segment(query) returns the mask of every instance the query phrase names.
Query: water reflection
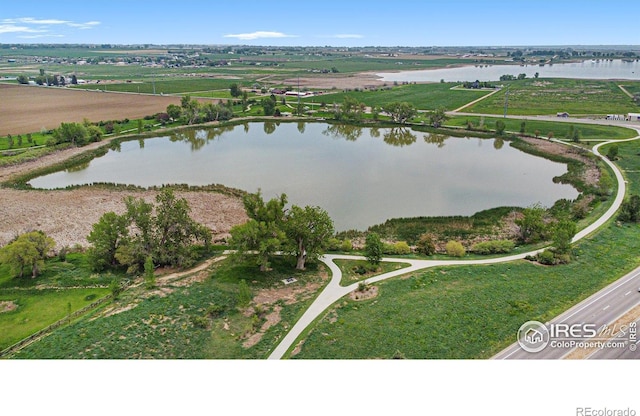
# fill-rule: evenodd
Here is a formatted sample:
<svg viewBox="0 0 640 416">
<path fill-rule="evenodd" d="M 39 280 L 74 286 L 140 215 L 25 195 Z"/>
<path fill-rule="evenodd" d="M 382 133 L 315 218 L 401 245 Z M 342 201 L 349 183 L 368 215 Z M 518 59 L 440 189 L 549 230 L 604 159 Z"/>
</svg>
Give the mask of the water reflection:
<svg viewBox="0 0 640 416">
<path fill-rule="evenodd" d="M 438 133 L 428 133 L 424 135 L 424 140 L 425 142 L 430 144 L 434 144 L 439 148 L 441 148 L 445 146 L 445 142 L 450 136 Z"/>
<path fill-rule="evenodd" d="M 396 127 L 388 129 L 384 134 L 383 137 L 384 142 L 390 145 L 400 147 L 407 146 L 412 144 L 416 142 L 417 137 L 409 128 L 405 127 Z"/>
<path fill-rule="evenodd" d="M 335 139 L 344 139 L 348 141 L 355 141 L 362 136 L 363 132 L 363 127 L 353 125 L 343 124 L 328 124 L 323 132 L 324 135 L 331 137 Z"/>
</svg>

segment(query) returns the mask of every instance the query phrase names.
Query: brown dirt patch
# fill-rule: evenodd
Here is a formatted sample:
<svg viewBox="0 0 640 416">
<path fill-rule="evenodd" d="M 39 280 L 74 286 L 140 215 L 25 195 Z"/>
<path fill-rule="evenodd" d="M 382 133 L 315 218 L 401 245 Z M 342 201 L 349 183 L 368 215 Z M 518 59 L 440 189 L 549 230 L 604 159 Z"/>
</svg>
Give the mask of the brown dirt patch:
<svg viewBox="0 0 640 416">
<path fill-rule="evenodd" d="M 129 118 L 134 119 L 164 111 L 169 104 L 180 104 L 180 97 L 98 92 L 56 87 L 46 87 L 0 84 L 0 94 L 2 98 L 0 106 L 0 135 L 33 133 L 39 131 L 43 128 L 50 129 L 58 127 L 61 122 L 81 122 L 86 118 L 94 122 L 104 120 Z"/>
<path fill-rule="evenodd" d="M 569 158 L 583 162 L 586 167 L 583 176 L 583 181 L 589 185 L 597 185 L 600 179 L 600 172 L 594 160 L 581 153 L 579 149 L 572 146 L 564 145 L 547 140 L 528 137 L 523 137 L 522 140 L 528 143 L 546 153 Z"/>
<path fill-rule="evenodd" d="M 17 309 L 18 305 L 12 301 L 0 301 L 0 313 L 4 313 L 13 311 Z"/>
<path fill-rule="evenodd" d="M 342 75 L 329 74 L 325 74 L 317 76 L 312 76 L 297 78 L 291 78 L 281 81 L 285 85 L 297 87 L 299 81 L 300 88 L 330 89 L 334 88 L 338 90 L 358 88 L 379 87 L 385 85 L 378 76 L 373 73 L 360 73 L 356 74 Z"/>
<path fill-rule="evenodd" d="M 41 230 L 54 239 L 58 247 L 78 245 L 87 246 L 86 236 L 90 233 L 92 225 L 105 213 L 111 211 L 122 214 L 125 209 L 123 199 L 126 195 L 144 199 L 149 202 L 154 202 L 157 191 L 123 191 L 88 188 L 73 190 L 37 191 L 26 191 L 7 189 L 0 189 L 0 197 L 4 203 L 0 205 L 0 246 L 6 244 L 17 235 L 35 229 Z M 187 200 L 191 208 L 191 215 L 195 220 L 211 229 L 215 240 L 227 238 L 231 226 L 243 223 L 247 218 L 242 203 L 239 198 L 212 192 L 187 192 L 176 192 L 176 196 Z"/>
<path fill-rule="evenodd" d="M 364 290 L 358 290 L 352 291 L 349 295 L 350 299 L 357 301 L 360 301 L 375 298 L 378 294 L 378 286 L 369 286 Z"/>
<path fill-rule="evenodd" d="M 257 344 L 262 338 L 268 329 L 275 325 L 279 323 L 281 319 L 280 314 L 282 307 L 277 304 L 270 313 L 265 316 L 265 321 L 258 332 L 252 335 L 244 341 L 243 346 L 245 348 L 249 348 Z"/>
</svg>

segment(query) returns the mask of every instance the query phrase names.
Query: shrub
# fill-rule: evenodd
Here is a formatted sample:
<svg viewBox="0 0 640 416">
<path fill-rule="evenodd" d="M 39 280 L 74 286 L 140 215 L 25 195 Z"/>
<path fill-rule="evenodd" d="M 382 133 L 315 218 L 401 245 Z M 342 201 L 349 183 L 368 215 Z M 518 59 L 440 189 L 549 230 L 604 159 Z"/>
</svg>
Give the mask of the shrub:
<svg viewBox="0 0 640 416">
<path fill-rule="evenodd" d="M 544 250 L 544 251 L 538 254 L 536 258 L 539 263 L 547 265 L 554 265 L 555 263 L 555 256 L 553 252 L 549 250 Z"/>
<path fill-rule="evenodd" d="M 341 247 L 342 242 L 338 239 L 333 237 L 334 238 L 330 238 L 327 243 L 327 250 L 332 251 L 338 251 L 342 248 Z"/>
<path fill-rule="evenodd" d="M 402 255 L 411 253 L 411 249 L 407 242 L 405 241 L 399 241 L 394 244 L 394 248 L 395 254 Z"/>
<path fill-rule="evenodd" d="M 460 242 L 454 241 L 449 241 L 446 245 L 445 247 L 446 251 L 449 256 L 458 257 L 463 257 L 466 253 L 466 252 L 463 246 Z"/>
<path fill-rule="evenodd" d="M 417 251 L 422 254 L 429 256 L 435 254 L 436 250 L 435 243 L 434 243 L 432 235 L 426 233 L 421 235 L 417 244 Z"/>
<path fill-rule="evenodd" d="M 347 239 L 342 242 L 341 247 L 340 247 L 342 251 L 349 252 L 353 250 L 352 240 Z"/>
<path fill-rule="evenodd" d="M 249 305 L 253 297 L 251 290 L 245 280 L 241 279 L 238 286 L 238 290 L 237 301 L 238 305 L 242 307 Z"/>
<path fill-rule="evenodd" d="M 471 247 L 471 251 L 483 255 L 495 254 L 508 253 L 513 250 L 514 246 L 513 242 L 509 240 L 494 240 L 492 241 L 480 242 Z"/>
</svg>

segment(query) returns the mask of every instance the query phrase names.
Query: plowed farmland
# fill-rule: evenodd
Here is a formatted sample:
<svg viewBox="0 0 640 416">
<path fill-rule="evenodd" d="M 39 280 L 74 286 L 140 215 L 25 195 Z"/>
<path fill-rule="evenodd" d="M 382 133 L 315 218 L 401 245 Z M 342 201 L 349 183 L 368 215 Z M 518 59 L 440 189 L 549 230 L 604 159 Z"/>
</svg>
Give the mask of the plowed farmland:
<svg viewBox="0 0 640 416">
<path fill-rule="evenodd" d="M 73 90 L 64 88 L 53 88 L 4 84 L 0 84 L 0 135 L 33 133 L 39 131 L 43 128 L 50 129 L 58 127 L 61 122 L 82 122 L 85 118 L 93 122 L 104 120 L 120 120 L 125 118 L 134 119 L 164 111 L 169 104 L 180 104 L 180 97 L 98 92 L 94 91 Z"/>
</svg>

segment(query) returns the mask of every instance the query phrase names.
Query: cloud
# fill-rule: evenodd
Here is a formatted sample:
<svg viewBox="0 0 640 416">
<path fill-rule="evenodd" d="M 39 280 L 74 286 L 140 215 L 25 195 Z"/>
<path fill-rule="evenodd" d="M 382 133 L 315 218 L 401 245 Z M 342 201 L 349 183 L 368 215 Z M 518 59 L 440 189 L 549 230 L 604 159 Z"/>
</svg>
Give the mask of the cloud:
<svg viewBox="0 0 640 416">
<path fill-rule="evenodd" d="M 89 21 L 91 22 L 81 23 L 67 23 L 68 26 L 85 30 L 90 29 L 96 26 L 101 24 L 101 22 L 97 21 Z"/>
<path fill-rule="evenodd" d="M 59 38 L 64 37 L 64 35 L 50 34 L 45 34 L 41 35 L 27 35 L 17 36 L 18 38 L 25 39 L 32 39 L 43 38 L 50 37 L 48 38 L 54 37 Z"/>
<path fill-rule="evenodd" d="M 226 38 L 236 38 L 240 40 L 253 40 L 267 38 L 289 38 L 298 37 L 295 35 L 288 35 L 280 32 L 262 31 L 256 31 L 256 32 L 240 34 L 228 34 L 223 36 Z"/>
<path fill-rule="evenodd" d="M 0 34 L 9 33 L 39 33 L 43 35 L 35 36 L 20 36 L 23 38 L 48 37 L 61 37 L 63 35 L 52 33 L 52 28 L 58 28 L 65 27 L 84 30 L 94 28 L 102 23 L 98 21 L 79 22 L 57 19 L 38 19 L 30 17 L 22 17 L 20 18 L 6 18 L 0 20 Z"/>
<path fill-rule="evenodd" d="M 0 34 L 7 33 L 40 33 L 45 32 L 42 30 L 38 30 L 30 28 L 26 26 L 17 26 L 13 24 L 0 24 Z"/>
<path fill-rule="evenodd" d="M 335 34 L 337 35 L 328 36 L 332 38 L 343 39 L 360 39 L 364 38 L 364 36 L 359 34 Z"/>
</svg>

